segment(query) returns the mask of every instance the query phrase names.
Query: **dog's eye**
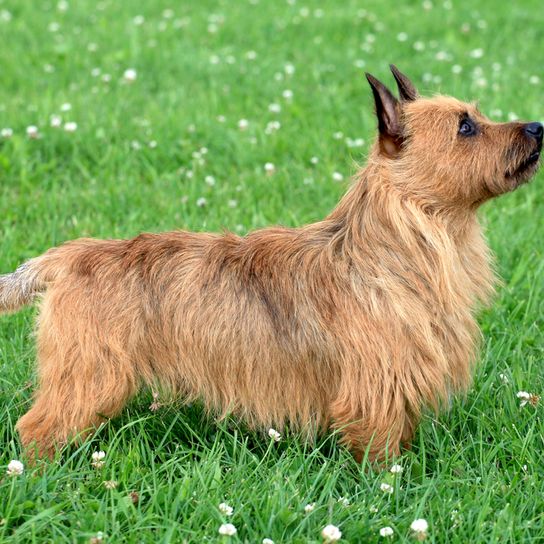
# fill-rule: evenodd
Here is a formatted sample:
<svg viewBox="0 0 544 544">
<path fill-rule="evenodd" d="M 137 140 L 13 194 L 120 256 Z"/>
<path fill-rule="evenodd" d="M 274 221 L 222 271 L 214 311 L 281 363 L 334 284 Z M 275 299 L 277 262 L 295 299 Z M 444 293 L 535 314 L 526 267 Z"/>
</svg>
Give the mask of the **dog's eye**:
<svg viewBox="0 0 544 544">
<path fill-rule="evenodd" d="M 470 118 L 465 118 L 461 120 L 459 127 L 459 134 L 463 136 L 471 136 L 476 134 L 476 128 L 473 122 Z"/>
</svg>

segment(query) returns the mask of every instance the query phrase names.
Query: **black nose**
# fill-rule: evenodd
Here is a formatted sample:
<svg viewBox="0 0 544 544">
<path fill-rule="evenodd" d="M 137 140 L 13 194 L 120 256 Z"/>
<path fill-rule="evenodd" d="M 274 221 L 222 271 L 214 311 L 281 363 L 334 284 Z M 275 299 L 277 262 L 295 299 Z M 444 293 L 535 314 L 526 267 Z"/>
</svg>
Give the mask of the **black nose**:
<svg viewBox="0 0 544 544">
<path fill-rule="evenodd" d="M 542 142 L 544 132 L 544 128 L 542 124 L 538 122 L 533 122 L 525 125 L 524 129 L 526 134 L 530 137 L 534 137 L 537 141 Z"/>
</svg>

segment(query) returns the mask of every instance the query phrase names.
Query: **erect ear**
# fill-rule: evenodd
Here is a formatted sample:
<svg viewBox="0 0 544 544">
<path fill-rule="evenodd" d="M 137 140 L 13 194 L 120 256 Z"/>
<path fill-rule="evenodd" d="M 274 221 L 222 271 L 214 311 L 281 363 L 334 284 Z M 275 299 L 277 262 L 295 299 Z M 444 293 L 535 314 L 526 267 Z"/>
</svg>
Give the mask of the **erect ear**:
<svg viewBox="0 0 544 544">
<path fill-rule="evenodd" d="M 398 70 L 395 65 L 391 64 L 390 67 L 397 84 L 400 98 L 402 102 L 415 100 L 418 96 L 417 90 L 413 84 L 408 77 Z"/>
<path fill-rule="evenodd" d="M 380 137 L 379 142 L 382 153 L 392 158 L 396 157 L 400 150 L 402 143 L 402 133 L 400 121 L 401 108 L 399 102 L 393 95 L 386 86 L 369 73 L 365 74 L 371 87 L 374 97 Z"/>
</svg>

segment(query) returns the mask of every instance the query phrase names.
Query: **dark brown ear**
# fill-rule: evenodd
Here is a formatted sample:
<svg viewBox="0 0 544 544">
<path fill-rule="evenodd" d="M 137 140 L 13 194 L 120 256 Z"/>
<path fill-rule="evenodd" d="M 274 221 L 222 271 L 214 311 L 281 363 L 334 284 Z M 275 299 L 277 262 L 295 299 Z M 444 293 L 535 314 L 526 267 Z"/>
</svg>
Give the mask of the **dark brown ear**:
<svg viewBox="0 0 544 544">
<path fill-rule="evenodd" d="M 408 77 L 401 72 L 391 63 L 390 67 L 397 84 L 400 98 L 402 102 L 415 100 L 418 96 L 418 93 L 415 87 Z"/>
<path fill-rule="evenodd" d="M 399 102 L 389 90 L 386 86 L 369 73 L 365 74 L 371 87 L 374 97 L 380 137 L 380 148 L 383 153 L 391 158 L 397 157 L 402 144 L 402 133 L 400 121 L 401 108 Z"/>
</svg>

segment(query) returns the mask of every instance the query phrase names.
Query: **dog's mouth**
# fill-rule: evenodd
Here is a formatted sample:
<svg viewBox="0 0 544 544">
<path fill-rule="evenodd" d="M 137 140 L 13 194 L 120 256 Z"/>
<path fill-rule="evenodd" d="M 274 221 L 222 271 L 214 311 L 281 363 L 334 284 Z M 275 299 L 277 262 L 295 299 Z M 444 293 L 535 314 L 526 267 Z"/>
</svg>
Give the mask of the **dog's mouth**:
<svg viewBox="0 0 544 544">
<path fill-rule="evenodd" d="M 538 168 L 541 151 L 541 147 L 530 154 L 530 155 L 512 170 L 508 170 L 505 174 L 505 178 L 516 183 L 521 183 L 527 181 L 536 170 Z"/>
</svg>

